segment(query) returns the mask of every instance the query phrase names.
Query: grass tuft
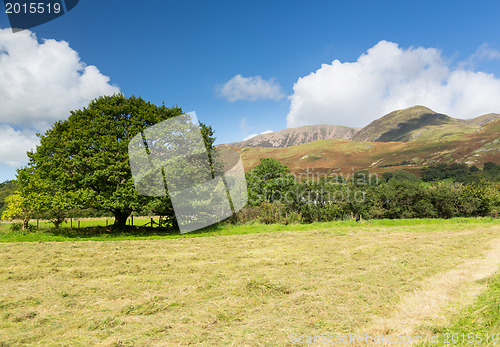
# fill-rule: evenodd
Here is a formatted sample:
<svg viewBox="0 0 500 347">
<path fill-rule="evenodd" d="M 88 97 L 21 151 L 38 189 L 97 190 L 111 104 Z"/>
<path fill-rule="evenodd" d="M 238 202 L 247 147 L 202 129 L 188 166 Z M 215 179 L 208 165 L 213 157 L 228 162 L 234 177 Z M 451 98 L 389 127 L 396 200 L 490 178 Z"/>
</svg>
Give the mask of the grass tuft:
<svg viewBox="0 0 500 347">
<path fill-rule="evenodd" d="M 179 306 L 179 304 L 172 302 L 168 301 L 165 297 L 159 296 L 155 296 L 148 301 L 141 303 L 137 304 L 133 304 L 125 306 L 121 311 L 124 315 L 151 315 L 163 312 L 168 310 L 172 307 Z"/>
<path fill-rule="evenodd" d="M 262 295 L 262 294 L 271 295 L 276 295 L 289 294 L 291 293 L 291 289 L 284 285 L 280 282 L 276 283 L 272 283 L 268 281 L 260 280 L 251 280 L 245 286 L 247 291 L 253 294 Z"/>
</svg>

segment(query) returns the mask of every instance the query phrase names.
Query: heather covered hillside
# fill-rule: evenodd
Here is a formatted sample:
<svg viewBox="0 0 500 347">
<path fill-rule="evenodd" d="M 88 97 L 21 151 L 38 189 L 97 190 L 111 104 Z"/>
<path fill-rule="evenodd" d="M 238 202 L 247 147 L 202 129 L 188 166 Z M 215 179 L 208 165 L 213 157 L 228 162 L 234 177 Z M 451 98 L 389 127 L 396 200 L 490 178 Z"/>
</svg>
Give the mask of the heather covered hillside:
<svg viewBox="0 0 500 347">
<path fill-rule="evenodd" d="M 286 129 L 279 132 L 261 135 L 243 142 L 224 145 L 235 148 L 242 155 L 245 170 L 249 170 L 259 163 L 260 158 L 272 157 L 289 166 L 292 172 L 299 172 L 306 169 L 323 172 L 353 172 L 360 169 L 369 169 L 376 172 L 383 172 L 398 167 L 417 172 L 422 167 L 440 163 L 450 163 L 455 162 L 480 166 L 486 162 L 500 162 L 500 114 L 490 114 L 467 120 L 458 119 L 436 113 L 429 109 L 421 106 L 416 106 L 408 109 L 395 111 L 376 120 L 357 132 L 350 138 L 322 138 L 318 136 L 318 130 L 325 126 Z M 301 129 L 301 141 L 295 141 L 296 145 L 281 145 L 279 141 L 270 146 L 271 140 L 279 137 L 273 134 L 296 133 Z M 308 129 L 312 132 L 308 137 L 307 133 Z"/>
</svg>

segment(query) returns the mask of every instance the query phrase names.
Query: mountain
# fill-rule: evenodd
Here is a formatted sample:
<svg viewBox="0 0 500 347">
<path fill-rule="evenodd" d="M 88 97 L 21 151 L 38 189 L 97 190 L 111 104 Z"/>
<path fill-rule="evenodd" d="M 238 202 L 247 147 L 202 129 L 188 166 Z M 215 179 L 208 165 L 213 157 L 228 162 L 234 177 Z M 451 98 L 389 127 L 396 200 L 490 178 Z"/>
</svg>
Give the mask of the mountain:
<svg viewBox="0 0 500 347">
<path fill-rule="evenodd" d="M 315 125 L 313 126 L 304 126 L 295 128 L 291 128 L 271 133 L 258 135 L 249 139 L 244 141 L 220 145 L 217 147 L 261 147 L 284 148 L 294 146 L 319 140 L 330 139 L 351 139 L 352 137 L 360 128 L 355 128 L 342 126 L 326 125 Z"/>
<path fill-rule="evenodd" d="M 429 141 L 449 136 L 458 136 L 478 131 L 486 125 L 499 118 L 500 114 L 491 113 L 471 119 L 457 119 L 444 114 L 438 113 L 424 106 L 415 106 L 406 109 L 396 110 L 377 119 L 361 129 L 352 127 L 328 125 L 305 126 L 286 129 L 271 133 L 258 135 L 244 141 L 218 145 L 217 147 L 258 147 L 285 148 L 325 139 L 341 139 L 357 141 L 380 142 L 396 142 Z"/>
<path fill-rule="evenodd" d="M 465 121 L 470 125 L 483 126 L 496 119 L 500 118 L 500 114 L 493 113 L 489 113 L 491 114 L 488 114 L 471 119 Z"/>
<path fill-rule="evenodd" d="M 400 168 L 418 173 L 422 167 L 438 163 L 462 162 L 471 165 L 481 166 L 488 161 L 500 163 L 500 114 L 489 114 L 470 119 L 459 119 L 435 112 L 423 106 L 416 106 L 410 108 L 394 111 L 372 122 L 362 129 L 326 125 L 308 126 L 284 130 L 273 133 L 260 135 L 245 141 L 223 145 L 218 147 L 232 147 L 240 153 L 246 172 L 257 165 L 261 158 L 272 157 L 287 165 L 296 175 L 308 172 L 332 174 L 337 173 L 351 173 L 357 170 L 364 169 L 379 173 Z"/>
<path fill-rule="evenodd" d="M 372 172 L 381 173 L 387 171 L 393 171 L 400 168 L 418 173 L 421 167 L 439 163 L 463 162 L 469 165 L 481 166 L 488 161 L 500 163 L 500 118 L 489 122 L 479 130 L 457 136 L 448 136 L 426 141 L 396 142 L 381 142 L 355 141 L 343 139 L 325 139 L 285 148 L 259 147 L 234 147 L 242 156 L 245 172 L 258 165 L 261 158 L 272 157 L 289 166 L 292 172 L 299 175 L 309 172 L 330 174 L 337 173 L 350 173 L 362 169 L 368 169 Z"/>
<path fill-rule="evenodd" d="M 435 112 L 428 108 L 423 106 L 416 106 L 410 108 L 394 111 L 372 122 L 354 135 L 351 140 L 358 141 L 385 142 L 407 142 L 420 140 L 424 141 L 428 141 L 452 135 L 460 135 L 470 133 L 478 130 L 490 122 L 500 117 L 500 114 L 490 114 L 467 120 L 459 119 Z"/>
</svg>

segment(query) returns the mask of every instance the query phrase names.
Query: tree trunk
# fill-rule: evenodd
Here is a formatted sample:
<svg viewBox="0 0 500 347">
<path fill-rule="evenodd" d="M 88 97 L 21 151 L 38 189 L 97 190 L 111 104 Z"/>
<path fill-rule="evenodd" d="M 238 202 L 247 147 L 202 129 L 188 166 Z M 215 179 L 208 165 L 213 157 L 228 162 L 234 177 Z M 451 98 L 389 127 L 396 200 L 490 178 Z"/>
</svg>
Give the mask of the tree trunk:
<svg viewBox="0 0 500 347">
<path fill-rule="evenodd" d="M 28 230 L 29 226 L 30 219 L 29 218 L 25 218 L 24 220 L 23 218 L 22 229 L 24 231 Z"/>
<path fill-rule="evenodd" d="M 132 211 L 130 210 L 115 210 L 113 212 L 115 219 L 114 226 L 117 227 L 125 227 L 126 225 L 127 220 L 130 215 Z"/>
<path fill-rule="evenodd" d="M 174 216 L 172 220 L 173 225 L 172 226 L 172 230 L 176 230 L 174 231 L 180 230 L 178 222 L 176 217 Z"/>
</svg>

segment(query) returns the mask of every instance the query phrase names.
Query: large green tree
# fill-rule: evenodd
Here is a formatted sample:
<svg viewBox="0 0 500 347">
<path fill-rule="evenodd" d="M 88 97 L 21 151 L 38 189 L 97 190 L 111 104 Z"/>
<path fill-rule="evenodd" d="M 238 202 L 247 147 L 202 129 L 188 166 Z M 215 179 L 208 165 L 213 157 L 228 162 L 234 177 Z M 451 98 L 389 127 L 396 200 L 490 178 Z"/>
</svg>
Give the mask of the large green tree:
<svg viewBox="0 0 500 347">
<path fill-rule="evenodd" d="M 31 172 L 36 178 L 37 186 L 46 187 L 54 197 L 71 197 L 73 203 L 83 206 L 112 212 L 115 217 L 115 225 L 124 226 L 131 212 L 142 208 L 154 199 L 138 195 L 134 188 L 128 156 L 128 143 L 137 134 L 149 127 L 162 121 L 183 114 L 180 107 L 169 108 L 155 105 L 135 96 L 126 97 L 121 94 L 110 96 L 104 96 L 91 101 L 88 106 L 80 110 L 73 111 L 67 120 L 57 122 L 44 134 L 40 135 L 40 144 L 35 151 L 28 153 L 29 162 L 25 172 Z M 215 139 L 211 128 L 201 124 L 202 131 L 207 148 L 211 148 Z M 49 209 L 56 204 L 47 201 L 45 209 Z"/>
</svg>

